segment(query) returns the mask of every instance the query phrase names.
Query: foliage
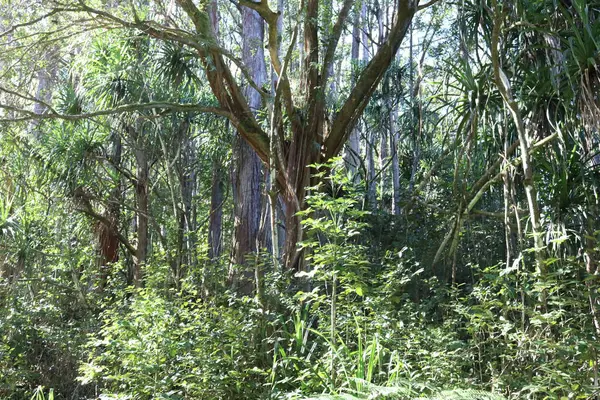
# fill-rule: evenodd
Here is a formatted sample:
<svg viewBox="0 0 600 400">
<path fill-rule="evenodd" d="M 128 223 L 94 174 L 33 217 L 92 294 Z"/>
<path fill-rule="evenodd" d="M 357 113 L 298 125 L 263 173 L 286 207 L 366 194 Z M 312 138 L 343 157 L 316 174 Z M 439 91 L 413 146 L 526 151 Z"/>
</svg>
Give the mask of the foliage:
<svg viewBox="0 0 600 400">
<path fill-rule="evenodd" d="M 135 297 L 124 296 L 119 302 L 120 306 L 108 309 L 101 314 L 102 326 L 87 343 L 89 358 L 80 368 L 80 380 L 84 385 L 98 383 L 106 395 L 120 398 L 133 395 L 143 398 L 203 398 L 228 399 L 256 397 L 261 391 L 265 375 L 255 364 L 260 354 L 252 354 L 256 349 L 255 339 L 257 324 L 252 314 L 245 314 L 243 304 L 235 313 L 225 304 L 209 304 L 196 300 L 194 296 L 161 297 L 151 290 L 135 292 Z"/>
<path fill-rule="evenodd" d="M 275 1 L 253 5 L 270 19 L 254 39 L 268 48 L 265 63 L 281 55 L 282 66 L 260 67 L 243 63 L 257 54 L 247 49 L 243 2 L 201 2 L 196 14 L 194 1 L 158 2 L 53 1 L 30 3 L 0 0 L 0 275 L 0 399 L 533 399 L 584 399 L 600 397 L 598 363 L 600 327 L 600 151 L 600 69 L 600 11 L 597 0 L 422 2 L 396 55 L 384 53 L 387 70 L 374 75 L 370 59 L 385 44 L 403 1 L 344 2 L 287 0 L 265 14 Z M 244 220 L 239 181 L 241 145 L 265 158 L 250 184 L 257 200 L 256 234 L 236 229 Z M 345 158 L 327 158 L 327 139 L 340 116 L 351 120 L 340 137 L 351 137 Z M 282 265 L 285 239 L 297 235 L 302 252 L 292 267 Z M 350 101 L 358 104 L 348 113 L 343 103 L 361 78 L 378 75 Z M 239 238 L 253 245 L 243 265 L 232 266 Z M 333 54 L 322 54 L 338 28 L 341 39 Z M 209 21 L 219 15 L 217 38 L 207 34 Z M 254 94 L 257 100 L 251 108 L 237 107 Z M 246 291 L 235 284 L 239 274 L 248 281 Z M 348 20 L 335 23 L 348 10 Z"/>
</svg>

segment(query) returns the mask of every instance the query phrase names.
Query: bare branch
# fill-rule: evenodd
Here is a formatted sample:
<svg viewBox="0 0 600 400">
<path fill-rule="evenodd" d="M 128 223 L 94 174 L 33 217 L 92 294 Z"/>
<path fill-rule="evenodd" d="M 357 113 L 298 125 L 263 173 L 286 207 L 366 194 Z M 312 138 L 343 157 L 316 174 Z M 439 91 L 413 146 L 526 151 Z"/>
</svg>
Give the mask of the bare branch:
<svg viewBox="0 0 600 400">
<path fill-rule="evenodd" d="M 13 25 L 5 31 L 0 34 L 0 38 L 4 37 L 13 33 L 18 29 L 34 25 L 54 15 L 58 14 L 62 12 L 75 11 L 79 11 L 75 9 L 63 8 L 57 8 L 39 17 L 29 21 L 19 24 Z"/>
<path fill-rule="evenodd" d="M 378 50 L 358 79 L 356 84 L 333 122 L 331 131 L 325 141 L 325 151 L 324 158 L 327 160 L 339 153 L 346 139 L 362 113 L 376 88 L 393 59 L 412 21 L 413 16 L 416 10 L 416 4 L 411 0 L 399 0 L 396 20 L 388 37 Z"/>
<path fill-rule="evenodd" d="M 440 1 L 441 0 L 430 0 L 430 1 L 424 4 L 418 6 L 417 11 L 420 11 L 433 5 Z"/>
<path fill-rule="evenodd" d="M 57 115 L 57 112 L 52 108 L 50 104 L 33 96 L 27 94 L 23 94 L 13 90 L 7 88 L 0 85 L 0 92 L 4 92 L 25 100 L 41 105 L 52 113 Z M 19 109 L 14 107 L 10 110 L 15 111 L 19 111 Z M 1 103 L 0 107 L 2 107 Z"/>
<path fill-rule="evenodd" d="M 59 119 L 62 120 L 73 121 L 123 113 L 147 110 L 156 110 L 165 109 L 174 112 L 198 112 L 211 113 L 229 118 L 233 118 L 230 112 L 216 107 L 209 107 L 198 105 L 161 102 L 151 102 L 140 104 L 128 104 L 115 107 L 115 108 L 80 114 L 63 114 L 56 112 L 52 112 L 41 114 L 37 114 L 31 111 L 20 109 L 10 106 L 0 104 L 0 108 L 3 108 L 18 112 L 26 115 L 21 117 L 0 119 L 0 122 L 17 122 L 37 120 Z"/>
<path fill-rule="evenodd" d="M 333 62 L 336 49 L 344 26 L 354 1 L 352 0 L 345 0 L 336 22 L 334 26 L 326 48 L 323 65 L 322 72 L 323 77 L 322 80 L 325 83 L 329 77 L 330 66 Z"/>
</svg>

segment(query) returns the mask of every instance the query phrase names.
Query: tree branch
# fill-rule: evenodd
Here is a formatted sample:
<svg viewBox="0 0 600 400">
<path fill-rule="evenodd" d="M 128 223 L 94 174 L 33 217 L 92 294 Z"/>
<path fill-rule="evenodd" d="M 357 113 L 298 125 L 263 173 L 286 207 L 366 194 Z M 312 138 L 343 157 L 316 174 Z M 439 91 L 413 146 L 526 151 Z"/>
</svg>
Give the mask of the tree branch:
<svg viewBox="0 0 600 400">
<path fill-rule="evenodd" d="M 257 154 L 264 162 L 268 163 L 269 157 L 269 137 L 257 122 L 231 72 L 228 66 L 224 61 L 220 52 L 211 48 L 198 48 L 197 50 L 203 65 L 213 93 L 223 108 L 231 113 L 231 121 L 243 138 L 253 147 Z M 213 33 L 208 13 L 200 10 L 195 6 L 192 0 L 175 0 L 192 21 L 201 40 L 207 43 L 217 44 Z"/>
<path fill-rule="evenodd" d="M 336 49 L 345 23 L 354 2 L 353 0 L 345 0 L 336 22 L 332 30 L 332 32 L 327 45 L 323 63 L 322 72 L 323 77 L 321 82 L 326 83 L 329 77 L 330 66 L 333 62 Z"/>
<path fill-rule="evenodd" d="M 100 116 L 104 116 L 136 111 L 166 109 L 175 112 L 200 112 L 211 113 L 229 118 L 233 118 L 230 112 L 216 107 L 208 107 L 197 105 L 160 102 L 152 102 L 141 104 L 127 104 L 110 109 L 78 114 L 63 114 L 56 112 L 52 112 L 41 114 L 37 114 L 31 111 L 20 109 L 10 106 L 0 104 L 0 108 L 10 109 L 12 111 L 27 115 L 22 117 L 0 119 L 0 122 L 18 122 L 36 120 L 58 119 L 63 120 L 73 121 L 92 118 Z"/>
<path fill-rule="evenodd" d="M 417 11 L 420 11 L 433 5 L 440 1 L 441 0 L 430 0 L 430 1 L 424 4 L 418 6 Z"/>
<path fill-rule="evenodd" d="M 83 204 L 84 208 L 77 208 L 77 210 L 85 214 L 103 224 L 114 233 L 117 238 L 125 247 L 131 255 L 135 257 L 137 253 L 136 248 L 132 246 L 130 242 L 116 229 L 109 219 L 102 215 L 94 211 L 89 201 L 83 199 L 79 199 Z"/>
<path fill-rule="evenodd" d="M 417 5 L 411 0 L 398 0 L 398 9 L 395 22 L 388 37 L 378 50 L 358 79 L 356 84 L 333 122 L 331 130 L 325 141 L 325 148 L 324 161 L 338 154 L 347 138 L 366 106 L 376 88 L 393 59 L 412 21 Z"/>
</svg>

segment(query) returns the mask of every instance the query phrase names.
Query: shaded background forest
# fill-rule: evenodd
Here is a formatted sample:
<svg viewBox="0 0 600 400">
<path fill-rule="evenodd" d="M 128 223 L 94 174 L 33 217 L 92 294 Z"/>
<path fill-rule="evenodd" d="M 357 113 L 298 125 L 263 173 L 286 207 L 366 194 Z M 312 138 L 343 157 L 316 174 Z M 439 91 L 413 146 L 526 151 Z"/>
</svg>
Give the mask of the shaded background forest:
<svg viewBox="0 0 600 400">
<path fill-rule="evenodd" d="M 598 281 L 600 68 L 600 3 L 590 0 L 557 1 L 443 0 L 420 3 L 388 0 L 168 1 L 47 1 L 30 3 L 0 0 L 0 398 L 54 398 L 191 399 L 303 398 L 322 395 L 350 398 L 467 398 L 586 399 L 598 396 Z"/>
</svg>

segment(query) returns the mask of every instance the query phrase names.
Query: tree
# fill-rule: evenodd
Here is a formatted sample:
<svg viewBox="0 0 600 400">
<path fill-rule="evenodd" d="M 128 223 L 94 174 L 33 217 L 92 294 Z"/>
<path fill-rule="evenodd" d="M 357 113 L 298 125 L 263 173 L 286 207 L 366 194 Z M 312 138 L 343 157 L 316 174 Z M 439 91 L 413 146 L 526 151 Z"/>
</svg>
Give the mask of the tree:
<svg viewBox="0 0 600 400">
<path fill-rule="evenodd" d="M 261 212 L 263 208 L 262 181 L 263 169 L 261 161 L 253 148 L 240 136 L 236 136 L 233 153 L 235 165 L 233 174 L 234 198 L 234 230 L 233 257 L 234 268 L 246 265 L 248 256 L 259 253 L 261 244 L 260 237 Z M 242 60 L 249 73 L 248 77 L 259 88 L 266 84 L 267 80 L 264 52 L 264 21 L 256 11 L 246 6 L 241 6 L 242 20 Z M 245 271 L 241 274 L 232 269 L 230 277 L 239 287 L 241 293 L 251 294 L 253 284 L 251 271 Z M 244 94 L 249 108 L 255 117 L 263 107 L 261 96 L 257 89 L 248 84 Z"/>
<path fill-rule="evenodd" d="M 243 0 L 238 4 L 256 11 L 266 23 L 268 35 L 267 46 L 271 65 L 278 77 L 276 93 L 272 99 L 274 116 L 271 120 L 278 134 L 274 136 L 276 153 L 274 161 L 278 166 L 278 180 L 285 208 L 286 237 L 284 247 L 284 264 L 289 268 L 299 268 L 300 260 L 296 245 L 303 236 L 297 212 L 303 209 L 306 189 L 310 182 L 311 172 L 310 165 L 327 161 L 339 153 L 396 53 L 418 7 L 413 0 L 398 0 L 394 5 L 395 12 L 387 35 L 349 91 L 337 112 L 329 114 L 326 102 L 326 91 L 341 36 L 354 1 L 346 0 L 341 4 L 336 21 L 326 37 L 321 36 L 318 24 L 320 11 L 319 0 L 307 0 L 302 9 L 304 56 L 299 84 L 300 94 L 294 93 L 290 85 L 289 68 L 292 51 L 298 39 L 299 26 L 295 25 L 285 57 L 281 58 L 278 51 L 282 36 L 278 23 L 278 13 L 273 11 L 265 0 L 258 2 Z M 218 107 L 199 106 L 198 110 L 213 111 L 228 118 L 246 143 L 251 146 L 262 161 L 268 163 L 270 154 L 269 135 L 257 121 L 253 111 L 225 58 L 231 59 L 247 80 L 264 98 L 269 99 L 268 94 L 252 78 L 242 63 L 220 46 L 211 24 L 208 11 L 189 0 L 177 0 L 178 10 L 166 15 L 160 1 L 147 6 L 133 7 L 117 12 L 105 7 L 97 7 L 87 2 L 57 3 L 51 2 L 46 4 L 40 16 L 24 23 L 24 26 L 34 25 L 39 21 L 58 16 L 57 23 L 69 24 L 78 15 L 92 17 L 96 29 L 108 26 L 132 29 L 142 35 L 185 46 L 193 50 L 203 68 L 209 85 L 218 103 Z M 156 105 L 147 105 L 155 109 L 175 109 L 176 105 Z M 177 24 L 173 18 L 180 12 L 187 16 L 187 20 L 180 20 Z M 62 118 L 60 114 L 50 111 L 42 118 Z M 21 109 L 20 119 L 37 118 Z M 157 10 L 155 18 L 150 17 L 153 8 Z M 83 114 L 73 118 L 90 117 Z M 139 195 L 145 193 L 141 185 Z"/>
</svg>

